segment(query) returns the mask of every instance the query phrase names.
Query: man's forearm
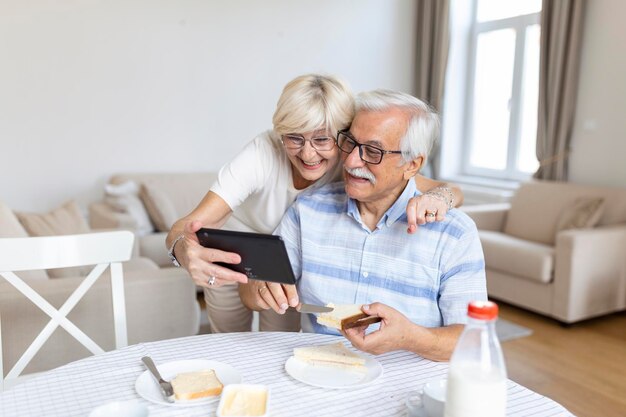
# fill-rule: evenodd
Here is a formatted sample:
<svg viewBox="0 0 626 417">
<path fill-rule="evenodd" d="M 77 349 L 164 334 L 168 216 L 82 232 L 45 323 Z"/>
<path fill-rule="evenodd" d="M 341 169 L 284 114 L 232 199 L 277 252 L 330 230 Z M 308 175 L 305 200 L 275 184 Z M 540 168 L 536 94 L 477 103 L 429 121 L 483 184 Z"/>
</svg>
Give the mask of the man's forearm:
<svg viewBox="0 0 626 417">
<path fill-rule="evenodd" d="M 402 348 L 413 352 L 427 359 L 435 361 L 449 361 L 464 326 L 459 324 L 436 328 L 426 328 L 419 326 L 411 330 L 410 337 L 406 338 L 406 345 Z"/>
</svg>

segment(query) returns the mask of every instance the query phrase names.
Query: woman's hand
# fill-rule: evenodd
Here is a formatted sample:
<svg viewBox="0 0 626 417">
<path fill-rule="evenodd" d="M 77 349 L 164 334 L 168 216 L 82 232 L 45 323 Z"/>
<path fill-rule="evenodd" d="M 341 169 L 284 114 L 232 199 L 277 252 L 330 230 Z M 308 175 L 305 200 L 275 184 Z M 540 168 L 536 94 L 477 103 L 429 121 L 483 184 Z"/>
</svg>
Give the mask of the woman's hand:
<svg viewBox="0 0 626 417">
<path fill-rule="evenodd" d="M 246 275 L 215 264 L 215 262 L 221 262 L 229 264 L 240 264 L 241 258 L 238 254 L 211 248 L 206 248 L 200 245 L 197 238 L 196 233 L 202 226 L 202 223 L 198 221 L 190 221 L 185 224 L 183 238 L 177 242 L 174 248 L 174 253 L 181 266 L 186 269 L 196 285 L 207 288 L 219 287 L 223 285 L 238 283 L 247 283 L 248 279 Z"/>
<path fill-rule="evenodd" d="M 453 189 L 447 186 L 440 185 L 427 191 L 420 195 L 410 199 L 406 210 L 407 214 L 408 226 L 407 232 L 411 234 L 417 230 L 418 226 L 427 223 L 444 220 L 447 213 L 451 208 L 456 207 L 455 202 L 460 202 L 460 199 L 455 198 L 457 193 L 461 190 Z"/>
</svg>

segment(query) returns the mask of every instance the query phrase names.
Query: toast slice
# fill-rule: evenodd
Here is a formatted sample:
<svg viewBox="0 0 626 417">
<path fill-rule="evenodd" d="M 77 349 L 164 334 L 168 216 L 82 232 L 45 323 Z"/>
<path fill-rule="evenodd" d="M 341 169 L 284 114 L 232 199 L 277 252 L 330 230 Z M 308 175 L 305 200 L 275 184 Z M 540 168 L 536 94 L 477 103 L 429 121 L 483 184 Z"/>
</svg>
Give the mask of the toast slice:
<svg viewBox="0 0 626 417">
<path fill-rule="evenodd" d="M 334 307 L 333 311 L 327 313 L 323 313 L 317 316 L 317 322 L 322 325 L 340 330 L 344 330 L 353 327 L 372 324 L 382 320 L 376 316 L 369 316 L 361 311 L 361 305 L 355 304 L 343 304 L 335 305 L 329 302 L 328 307 Z"/>
<path fill-rule="evenodd" d="M 294 348 L 294 357 L 299 360 L 315 365 L 330 366 L 361 371 L 365 372 L 365 358 L 353 352 L 349 349 L 341 342 L 337 342 L 333 344 L 301 347 Z"/>
<path fill-rule="evenodd" d="M 205 370 L 203 371 L 197 371 L 178 374 L 171 382 L 174 392 L 176 400 L 186 401 L 211 396 L 215 396 L 220 395 L 224 386 L 217 376 L 214 370 Z"/>
</svg>

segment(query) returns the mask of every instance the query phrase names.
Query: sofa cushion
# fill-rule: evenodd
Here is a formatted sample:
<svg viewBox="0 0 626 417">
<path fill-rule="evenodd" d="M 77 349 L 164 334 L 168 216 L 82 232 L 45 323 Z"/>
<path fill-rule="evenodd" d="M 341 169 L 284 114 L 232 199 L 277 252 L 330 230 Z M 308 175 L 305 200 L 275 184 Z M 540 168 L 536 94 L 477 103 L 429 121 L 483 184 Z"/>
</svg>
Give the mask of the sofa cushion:
<svg viewBox="0 0 626 417">
<path fill-rule="evenodd" d="M 556 229 L 557 233 L 564 230 L 582 228 L 590 228 L 595 226 L 599 221 L 604 209 L 604 198 L 580 198 L 575 201 L 573 205 L 565 209 L 557 224 Z"/>
<path fill-rule="evenodd" d="M 158 270 L 159 266 L 155 262 L 150 259 L 146 257 L 136 257 L 130 259 L 122 264 L 124 273 L 133 271 L 137 271 Z"/>
<path fill-rule="evenodd" d="M 547 283 L 552 282 L 554 266 L 554 248 L 550 246 L 529 241 L 510 236 L 500 232 L 486 231 L 480 230 L 479 234 L 484 253 L 486 268 L 495 270 L 542 283 Z"/>
<path fill-rule="evenodd" d="M 37 213 L 25 213 L 17 212 L 16 214 L 21 223 L 31 236 L 48 236 L 74 234 L 88 233 L 90 229 L 79 208 L 74 201 L 70 201 L 55 209 L 48 213 L 39 214 Z"/>
<path fill-rule="evenodd" d="M 141 198 L 158 232 L 167 232 L 176 221 L 180 217 L 177 212 L 172 201 L 166 192 L 161 189 L 158 185 L 147 183 L 142 185 L 140 193 Z"/>
<path fill-rule="evenodd" d="M 11 209 L 0 201 L 0 237 L 5 238 L 9 238 L 28 237 L 28 233 L 21 224 Z M 48 274 L 43 270 L 36 270 L 34 271 L 22 271 L 15 274 L 22 278 L 25 280 L 48 280 Z"/>
<path fill-rule="evenodd" d="M 558 182 L 544 181 L 531 181 L 521 185 L 511 200 L 511 207 L 504 226 L 504 232 L 516 237 L 550 245 L 554 245 L 555 241 L 557 223 L 567 208 L 573 206 L 578 198 L 603 198 L 605 202 L 605 208 L 597 224 L 600 226 L 626 223 L 626 188 L 589 186 Z"/>
<path fill-rule="evenodd" d="M 132 179 L 141 185 L 148 185 L 148 187 L 153 193 L 160 192 L 159 199 L 167 198 L 171 204 L 165 210 L 169 212 L 160 213 L 166 224 L 171 207 L 176 214 L 176 220 L 190 213 L 200 202 L 209 190 L 218 175 L 214 172 L 170 173 L 159 173 L 121 174 L 112 177 L 109 183 L 118 184 Z M 169 225 L 165 224 L 161 227 L 160 231 L 169 231 Z M 148 211 L 151 216 L 153 214 Z"/>
<path fill-rule="evenodd" d="M 154 228 L 147 211 L 139 196 L 140 186 L 134 181 L 130 180 L 120 184 L 105 184 L 105 202 L 115 210 L 122 213 L 128 213 L 136 223 L 136 232 L 138 236 L 143 236 L 153 232 Z"/>
<path fill-rule="evenodd" d="M 31 236 L 46 236 L 76 234 L 88 233 L 90 229 L 77 204 L 73 201 L 69 201 L 62 206 L 53 210 L 48 213 L 39 214 L 35 213 L 16 213 L 20 221 Z M 84 276 L 92 269 L 89 267 L 72 267 L 70 268 L 61 268 L 48 270 L 48 274 L 50 278 L 55 278 L 79 276 Z"/>
</svg>

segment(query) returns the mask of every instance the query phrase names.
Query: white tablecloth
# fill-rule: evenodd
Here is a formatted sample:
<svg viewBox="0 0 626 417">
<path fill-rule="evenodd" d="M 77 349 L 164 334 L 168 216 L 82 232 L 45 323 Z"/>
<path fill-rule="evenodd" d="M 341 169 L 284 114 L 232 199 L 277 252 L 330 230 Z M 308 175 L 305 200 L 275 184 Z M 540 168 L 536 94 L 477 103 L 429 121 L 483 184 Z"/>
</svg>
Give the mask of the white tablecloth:
<svg viewBox="0 0 626 417">
<path fill-rule="evenodd" d="M 140 399 L 134 388 L 135 381 L 145 370 L 140 358 L 148 354 L 158 363 L 185 359 L 210 359 L 227 363 L 239 370 L 245 383 L 266 384 L 271 390 L 270 416 L 285 416 L 406 416 L 404 401 L 409 391 L 418 390 L 430 379 L 446 376 L 448 363 L 436 363 L 407 352 L 395 352 L 377 356 L 384 369 L 382 376 L 371 384 L 354 390 L 316 388 L 294 380 L 285 371 L 284 364 L 291 355 L 294 347 L 332 342 L 345 339 L 332 336 L 301 333 L 262 333 L 255 332 L 205 335 L 135 345 L 71 363 L 26 381 L 0 394 L 0 415 L 8 417 L 45 416 L 87 416 L 92 409 L 109 401 Z M 507 415 L 523 417 L 532 416 L 568 416 L 572 414 L 555 402 L 509 380 Z M 150 416 L 214 416 L 217 404 L 182 408 L 155 404 L 142 400 L 149 406 Z"/>
</svg>

